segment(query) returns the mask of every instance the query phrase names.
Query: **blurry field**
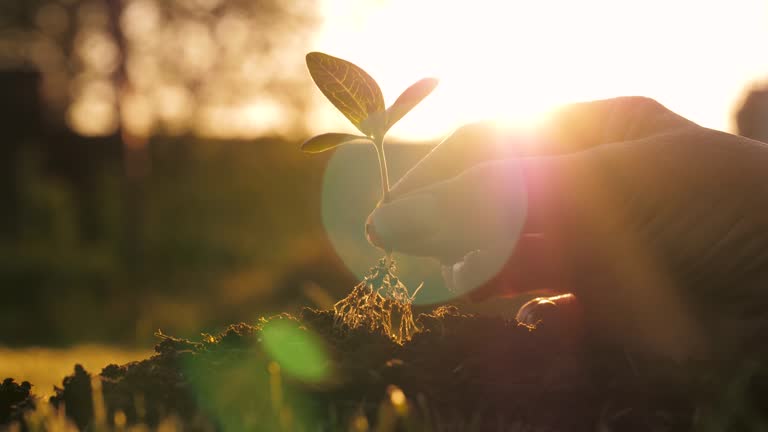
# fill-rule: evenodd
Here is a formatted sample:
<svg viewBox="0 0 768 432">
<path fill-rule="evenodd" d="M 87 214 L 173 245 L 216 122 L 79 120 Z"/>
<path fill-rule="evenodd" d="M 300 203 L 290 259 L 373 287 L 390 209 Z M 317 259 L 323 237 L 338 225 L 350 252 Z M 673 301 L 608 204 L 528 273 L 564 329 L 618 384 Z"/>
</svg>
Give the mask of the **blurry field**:
<svg viewBox="0 0 768 432">
<path fill-rule="evenodd" d="M 67 375 L 71 374 L 76 363 L 82 364 L 88 372 L 99 373 L 103 367 L 111 363 L 122 364 L 131 361 L 145 359 L 153 353 L 148 350 L 127 349 L 118 347 L 101 345 L 80 345 L 69 348 L 42 348 L 38 347 L 15 349 L 0 347 L 0 379 L 11 377 L 15 378 L 17 382 L 28 381 L 34 385 L 33 392 L 39 396 L 47 396 L 53 393 L 53 385 L 61 386 L 61 381 Z"/>
</svg>

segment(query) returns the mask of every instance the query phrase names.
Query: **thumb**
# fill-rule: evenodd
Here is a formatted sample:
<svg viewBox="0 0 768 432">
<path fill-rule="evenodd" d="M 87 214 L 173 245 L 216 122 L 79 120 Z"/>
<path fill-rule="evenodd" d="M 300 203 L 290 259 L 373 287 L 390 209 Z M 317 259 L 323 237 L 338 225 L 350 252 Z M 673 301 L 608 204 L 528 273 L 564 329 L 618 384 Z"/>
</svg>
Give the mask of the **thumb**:
<svg viewBox="0 0 768 432">
<path fill-rule="evenodd" d="M 435 257 L 445 263 L 455 263 L 471 251 L 482 250 L 511 249 L 515 243 L 525 219 L 527 204 L 526 192 L 519 161 L 512 159 L 479 164 L 455 177 L 417 190 L 399 197 L 392 202 L 380 205 L 370 215 L 365 226 L 369 241 L 379 247 L 412 255 Z"/>
</svg>

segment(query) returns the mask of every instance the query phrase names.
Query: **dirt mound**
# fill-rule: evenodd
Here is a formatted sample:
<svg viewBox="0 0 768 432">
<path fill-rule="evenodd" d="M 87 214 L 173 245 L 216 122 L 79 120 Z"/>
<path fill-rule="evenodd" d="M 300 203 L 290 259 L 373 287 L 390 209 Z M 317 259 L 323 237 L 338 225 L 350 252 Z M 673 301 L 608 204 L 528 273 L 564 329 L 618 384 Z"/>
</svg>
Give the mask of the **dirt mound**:
<svg viewBox="0 0 768 432">
<path fill-rule="evenodd" d="M 653 385 L 653 377 L 633 371 L 626 359 L 591 352 L 568 342 L 560 331 L 532 330 L 504 319 L 463 315 L 455 307 L 443 307 L 416 319 L 421 331 L 401 346 L 385 335 L 361 329 L 343 331 L 334 326 L 334 312 L 305 309 L 299 318 L 283 314 L 253 325 L 235 324 L 218 336 L 205 335 L 200 343 L 162 335 L 154 356 L 142 361 L 105 367 L 96 378 L 78 366 L 51 399 L 53 406 L 64 406 L 68 416 L 81 428 L 100 422 L 144 423 L 153 426 L 170 417 L 186 429 L 211 430 L 365 430 L 368 426 L 383 430 L 516 430 L 522 426 L 536 430 L 593 430 L 601 424 L 627 430 L 684 430 L 690 428 L 693 417 L 689 388 L 675 391 Z"/>
<path fill-rule="evenodd" d="M 29 382 L 25 381 L 20 384 L 15 382 L 13 378 L 6 378 L 0 385 L 0 425 L 21 420 L 25 412 L 32 410 L 35 406 L 35 400 L 31 393 L 32 386 Z"/>
</svg>

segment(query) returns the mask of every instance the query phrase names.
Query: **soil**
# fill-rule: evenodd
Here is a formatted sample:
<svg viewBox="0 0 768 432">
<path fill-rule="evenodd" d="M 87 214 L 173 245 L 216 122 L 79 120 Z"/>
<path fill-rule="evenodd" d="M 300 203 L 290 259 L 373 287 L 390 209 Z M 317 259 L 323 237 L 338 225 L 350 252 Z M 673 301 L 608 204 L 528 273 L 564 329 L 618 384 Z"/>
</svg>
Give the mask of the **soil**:
<svg viewBox="0 0 768 432">
<path fill-rule="evenodd" d="M 13 422 L 22 421 L 23 414 L 28 411 L 34 409 L 35 405 L 35 399 L 30 392 L 32 386 L 29 382 L 25 381 L 20 384 L 16 382 L 11 378 L 6 378 L 0 385 L 0 426 Z"/>
<path fill-rule="evenodd" d="M 503 319 L 460 314 L 456 307 L 442 307 L 416 318 L 421 331 L 401 346 L 383 334 L 363 329 L 343 330 L 334 325 L 333 311 L 303 310 L 299 317 L 280 315 L 254 325 L 234 324 L 218 336 L 205 335 L 200 343 L 162 335 L 151 359 L 103 368 L 97 379 L 78 365 L 49 402 L 64 407 L 68 416 L 81 428 L 115 420 L 153 425 L 172 417 L 187 430 L 365 430 L 366 424 L 379 430 L 427 430 L 450 431 L 473 430 L 573 430 L 690 430 L 694 420 L 696 387 L 682 368 L 661 364 L 641 370 L 623 353 L 601 351 L 570 340 L 567 332 L 555 327 L 531 329 Z M 281 372 L 261 343 L 263 325 L 277 321 L 319 336 L 328 351 L 330 376 L 322 380 L 309 380 Z M 0 409 L 3 421 L 18 417 L 30 397 L 28 385 L 5 381 Z"/>
</svg>

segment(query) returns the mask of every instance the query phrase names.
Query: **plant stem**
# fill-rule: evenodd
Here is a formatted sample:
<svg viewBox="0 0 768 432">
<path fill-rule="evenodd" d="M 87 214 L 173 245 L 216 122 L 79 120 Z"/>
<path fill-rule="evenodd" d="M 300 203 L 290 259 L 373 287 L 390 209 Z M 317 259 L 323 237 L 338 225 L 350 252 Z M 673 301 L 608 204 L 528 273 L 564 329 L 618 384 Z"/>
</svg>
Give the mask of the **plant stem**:
<svg viewBox="0 0 768 432">
<path fill-rule="evenodd" d="M 374 138 L 374 144 L 376 149 L 379 165 L 381 178 L 382 196 L 380 204 L 391 202 L 388 171 L 383 144 L 383 137 L 381 138 Z M 392 251 L 386 248 L 384 249 L 387 266 L 389 266 L 392 261 Z"/>
<path fill-rule="evenodd" d="M 391 200 L 390 193 L 389 181 L 387 165 L 383 145 L 383 138 L 376 138 L 374 143 L 377 153 L 379 163 L 381 178 L 382 196 L 381 203 L 387 203 Z"/>
</svg>

